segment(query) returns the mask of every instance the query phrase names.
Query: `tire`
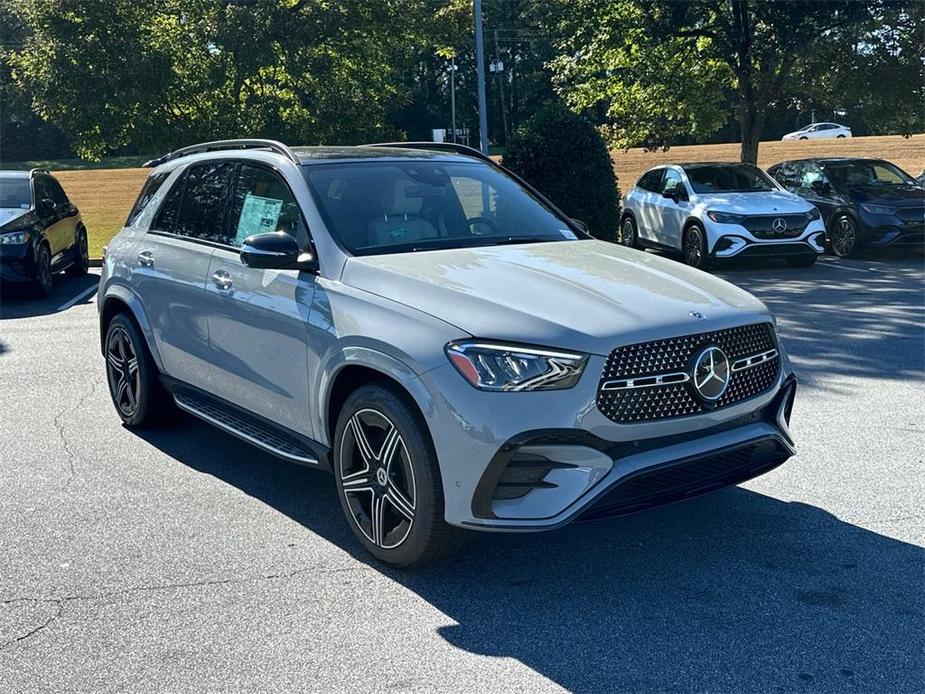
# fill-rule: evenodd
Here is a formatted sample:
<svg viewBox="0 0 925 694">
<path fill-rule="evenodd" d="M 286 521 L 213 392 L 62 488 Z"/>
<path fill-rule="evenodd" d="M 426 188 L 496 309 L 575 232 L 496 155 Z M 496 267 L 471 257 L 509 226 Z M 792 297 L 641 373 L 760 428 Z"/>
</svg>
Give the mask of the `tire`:
<svg viewBox="0 0 925 694">
<path fill-rule="evenodd" d="M 842 134 L 838 135 L 837 135 L 836 139 L 844 139 L 846 136 Z"/>
<path fill-rule="evenodd" d="M 857 250 L 859 245 L 858 229 L 855 221 L 848 214 L 840 214 L 833 218 L 830 223 L 829 236 L 829 245 L 832 252 L 835 256 L 844 258 L 852 256 Z"/>
<path fill-rule="evenodd" d="M 409 397 L 399 389 L 388 384 L 373 383 L 361 386 L 348 397 L 339 414 L 334 438 L 333 465 L 338 496 L 349 525 L 365 549 L 379 560 L 396 567 L 421 566 L 441 559 L 456 551 L 464 540 L 465 532 L 445 522 L 442 483 L 435 450 L 424 419 Z"/>
<path fill-rule="evenodd" d="M 112 319 L 107 327 L 105 342 L 106 371 L 110 394 L 117 412 L 127 427 L 138 428 L 162 424 L 173 416 L 176 410 L 172 399 L 160 382 L 160 375 L 144 340 L 134 320 L 125 313 L 119 313 Z"/>
<path fill-rule="evenodd" d="M 51 295 L 53 288 L 53 276 L 51 270 L 51 255 L 47 244 L 42 243 L 37 250 L 35 259 L 34 274 L 31 284 L 32 291 L 38 298 L 46 298 Z"/>
<path fill-rule="evenodd" d="M 631 216 L 627 215 L 621 224 L 620 231 L 620 237 L 619 241 L 621 245 L 631 248 L 638 248 L 638 234 L 635 222 Z"/>
<path fill-rule="evenodd" d="M 684 262 L 690 266 L 702 270 L 708 270 L 711 264 L 707 246 L 706 236 L 702 227 L 697 224 L 692 224 L 684 233 L 682 250 Z"/>
<path fill-rule="evenodd" d="M 813 266 L 816 262 L 818 256 L 814 254 L 812 255 L 802 256 L 786 257 L 785 261 L 789 266 L 794 267 L 807 268 Z"/>
<path fill-rule="evenodd" d="M 67 269 L 66 274 L 71 277 L 81 277 L 87 274 L 90 266 L 86 228 L 80 227 L 77 232 L 77 236 L 73 250 L 76 256 L 73 260 L 72 265 Z"/>
<path fill-rule="evenodd" d="M 807 140 L 809 139 L 805 136 L 803 136 L 798 139 L 800 140 Z"/>
</svg>

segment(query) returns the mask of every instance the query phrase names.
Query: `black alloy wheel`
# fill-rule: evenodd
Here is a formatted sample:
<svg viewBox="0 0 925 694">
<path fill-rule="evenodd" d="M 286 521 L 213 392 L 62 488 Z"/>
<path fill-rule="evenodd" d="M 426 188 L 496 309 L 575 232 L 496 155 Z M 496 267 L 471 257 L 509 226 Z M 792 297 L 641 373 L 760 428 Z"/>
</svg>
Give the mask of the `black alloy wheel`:
<svg viewBox="0 0 925 694">
<path fill-rule="evenodd" d="M 857 250 L 858 242 L 858 233 L 857 226 L 853 219 L 847 214 L 841 214 L 832 221 L 832 227 L 830 231 L 830 248 L 835 255 L 842 258 L 851 256 Z"/>
</svg>

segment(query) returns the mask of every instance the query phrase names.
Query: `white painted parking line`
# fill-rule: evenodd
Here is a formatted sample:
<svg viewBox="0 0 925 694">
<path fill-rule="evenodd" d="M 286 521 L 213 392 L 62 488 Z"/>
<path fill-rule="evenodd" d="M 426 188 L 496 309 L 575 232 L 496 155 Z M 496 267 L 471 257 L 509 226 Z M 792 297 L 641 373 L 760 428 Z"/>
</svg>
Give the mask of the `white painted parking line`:
<svg viewBox="0 0 925 694">
<path fill-rule="evenodd" d="M 873 268 L 860 268 L 847 265 L 842 260 L 841 262 L 834 260 L 821 259 L 820 262 L 822 265 L 834 268 L 847 270 L 851 271 L 867 273 L 877 271 Z"/>
<path fill-rule="evenodd" d="M 57 308 L 57 311 L 63 311 L 69 308 L 84 298 L 97 291 L 97 285 L 93 285 Z"/>
</svg>

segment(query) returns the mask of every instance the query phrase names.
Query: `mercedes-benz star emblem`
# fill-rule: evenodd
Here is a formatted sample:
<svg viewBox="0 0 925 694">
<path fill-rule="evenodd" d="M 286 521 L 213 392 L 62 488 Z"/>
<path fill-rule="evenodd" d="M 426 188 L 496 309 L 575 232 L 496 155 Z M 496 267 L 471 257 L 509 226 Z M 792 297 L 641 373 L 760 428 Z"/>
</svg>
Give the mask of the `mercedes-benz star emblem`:
<svg viewBox="0 0 925 694">
<path fill-rule="evenodd" d="M 701 319 L 699 320 L 705 319 L 705 315 L 703 313 L 696 311 L 691 311 L 690 314 L 691 317 L 697 319 Z"/>
<path fill-rule="evenodd" d="M 724 352 L 719 347 L 711 346 L 704 349 L 697 357 L 694 363 L 692 378 L 693 384 L 698 394 L 705 400 L 711 402 L 718 400 L 724 393 L 729 383 L 730 375 L 730 367 L 728 359 Z"/>
<path fill-rule="evenodd" d="M 782 217 L 778 217 L 773 220 L 771 227 L 773 232 L 777 233 L 781 233 L 785 232 L 787 228 L 787 224 L 786 220 Z"/>
</svg>

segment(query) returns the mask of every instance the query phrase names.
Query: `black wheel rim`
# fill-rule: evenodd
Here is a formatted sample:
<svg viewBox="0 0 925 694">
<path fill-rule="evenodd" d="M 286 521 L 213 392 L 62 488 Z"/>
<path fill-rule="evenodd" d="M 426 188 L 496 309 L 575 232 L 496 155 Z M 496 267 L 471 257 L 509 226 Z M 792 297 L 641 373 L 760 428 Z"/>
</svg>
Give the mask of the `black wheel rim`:
<svg viewBox="0 0 925 694">
<path fill-rule="evenodd" d="M 634 231 L 632 221 L 628 219 L 623 222 L 621 236 L 621 243 L 628 247 L 632 247 L 634 244 Z"/>
<path fill-rule="evenodd" d="M 703 242 L 700 233 L 696 230 L 691 230 L 688 234 L 685 249 L 685 260 L 687 264 L 695 267 L 699 267 L 702 261 L 703 253 Z"/>
<path fill-rule="evenodd" d="M 80 236 L 79 247 L 80 259 L 82 267 L 89 267 L 89 260 L 88 241 L 86 233 L 82 232 Z"/>
<path fill-rule="evenodd" d="M 48 292 L 51 290 L 52 282 L 52 277 L 50 267 L 50 256 L 47 250 L 43 246 L 39 253 L 38 262 L 38 267 L 37 272 L 39 281 L 44 291 Z"/>
<path fill-rule="evenodd" d="M 110 333 L 107 343 L 107 370 L 108 380 L 113 400 L 120 412 L 129 418 L 137 411 L 140 387 L 137 357 L 129 336 L 124 328 L 117 326 Z"/>
<path fill-rule="evenodd" d="M 414 475 L 410 457 L 399 430 L 385 414 L 367 407 L 358 411 L 350 418 L 343 432 L 339 448 L 338 475 L 352 519 L 363 535 L 375 546 L 384 549 L 395 549 L 407 539 L 414 523 L 417 500 Z"/>
<path fill-rule="evenodd" d="M 836 222 L 832 234 L 832 238 L 831 242 L 832 248 L 836 255 L 843 256 L 849 255 L 853 251 L 856 240 L 856 232 L 855 227 L 850 218 L 842 216 Z"/>
</svg>

